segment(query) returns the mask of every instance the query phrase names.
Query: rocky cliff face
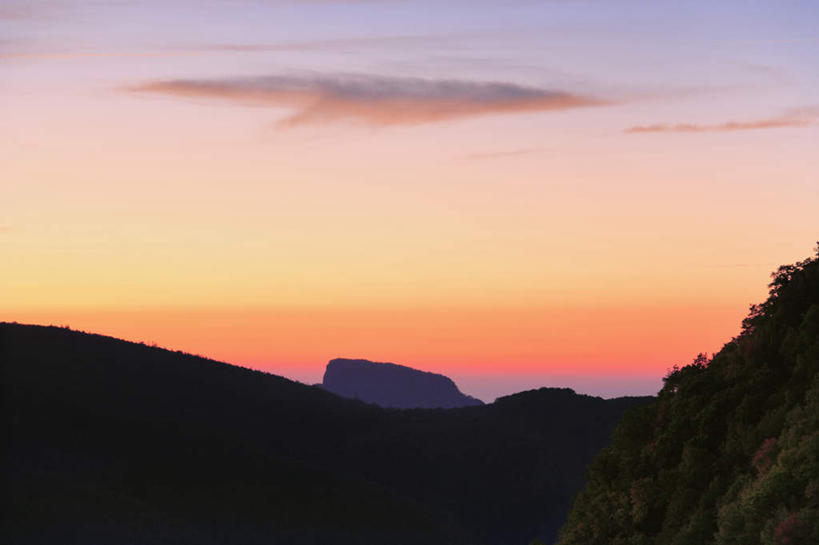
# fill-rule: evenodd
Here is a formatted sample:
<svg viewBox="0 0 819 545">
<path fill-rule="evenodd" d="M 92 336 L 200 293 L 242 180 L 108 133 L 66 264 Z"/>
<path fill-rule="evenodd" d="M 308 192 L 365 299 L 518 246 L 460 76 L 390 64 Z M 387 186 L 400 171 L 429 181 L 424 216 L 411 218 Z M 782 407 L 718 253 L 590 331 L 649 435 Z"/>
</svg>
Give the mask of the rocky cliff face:
<svg viewBox="0 0 819 545">
<path fill-rule="evenodd" d="M 450 378 L 440 374 L 421 371 L 408 367 L 391 363 L 380 363 L 357 359 L 333 359 L 328 363 L 321 387 L 327 390 L 345 397 L 358 399 L 384 407 L 401 408 L 450 408 L 480 405 L 484 404 L 479 400 L 462 393 Z"/>
</svg>

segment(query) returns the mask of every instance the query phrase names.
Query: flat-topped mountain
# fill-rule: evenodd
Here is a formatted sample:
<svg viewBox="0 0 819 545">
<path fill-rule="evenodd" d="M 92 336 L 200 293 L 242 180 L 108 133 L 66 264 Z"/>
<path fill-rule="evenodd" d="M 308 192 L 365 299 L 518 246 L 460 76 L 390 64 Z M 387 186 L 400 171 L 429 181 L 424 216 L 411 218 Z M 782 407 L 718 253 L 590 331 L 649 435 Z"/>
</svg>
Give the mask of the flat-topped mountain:
<svg viewBox="0 0 819 545">
<path fill-rule="evenodd" d="M 328 362 L 321 387 L 338 395 L 390 408 L 451 408 L 482 405 L 482 401 L 462 393 L 451 379 L 441 374 L 422 371 L 409 367 L 392 363 L 383 363 L 360 359 L 351 359 L 337 358 Z"/>
</svg>

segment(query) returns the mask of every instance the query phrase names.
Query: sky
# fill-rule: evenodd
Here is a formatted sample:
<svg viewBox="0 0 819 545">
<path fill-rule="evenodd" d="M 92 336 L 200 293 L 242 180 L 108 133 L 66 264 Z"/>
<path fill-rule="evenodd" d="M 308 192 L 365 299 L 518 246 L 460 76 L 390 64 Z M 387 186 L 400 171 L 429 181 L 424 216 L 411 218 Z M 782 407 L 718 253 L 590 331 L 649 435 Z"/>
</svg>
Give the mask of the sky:
<svg viewBox="0 0 819 545">
<path fill-rule="evenodd" d="M 810 255 L 819 235 L 819 14 L 815 2 L 681 2 L 550 0 L 145 0 L 3 0 L 0 6 L 0 320 L 61 325 L 182 350 L 312 383 L 320 382 L 326 361 L 338 356 L 400 363 L 450 375 L 464 391 L 485 400 L 539 386 L 564 386 L 602 397 L 656 393 L 670 367 L 688 363 L 700 352 L 714 353 L 737 332 L 750 304 L 764 300 L 771 270 Z"/>
</svg>

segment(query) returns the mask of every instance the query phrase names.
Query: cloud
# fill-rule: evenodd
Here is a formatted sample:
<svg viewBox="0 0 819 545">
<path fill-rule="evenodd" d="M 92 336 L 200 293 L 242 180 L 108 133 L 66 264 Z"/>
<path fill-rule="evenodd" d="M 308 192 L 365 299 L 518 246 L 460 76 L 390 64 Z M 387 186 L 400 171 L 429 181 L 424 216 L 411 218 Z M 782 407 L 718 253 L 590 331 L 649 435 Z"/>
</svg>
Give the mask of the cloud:
<svg viewBox="0 0 819 545">
<path fill-rule="evenodd" d="M 747 121 L 732 121 L 716 124 L 692 124 L 688 123 L 640 125 L 629 127 L 622 131 L 626 133 L 690 133 L 713 132 L 723 132 L 795 127 L 806 127 L 814 124 L 819 113 L 815 108 L 810 107 L 791 111 L 778 117 Z"/>
<path fill-rule="evenodd" d="M 0 21 L 5 20 L 12 20 L 23 19 L 32 17 L 36 10 L 27 5 L 21 4 L 11 4 L 9 5 L 0 5 Z"/>
<path fill-rule="evenodd" d="M 36 2 L 32 0 L 2 0 L 0 3 L 0 21 L 16 21 L 36 19 L 48 19 L 65 15 L 67 6 L 64 2 L 60 2 L 55 0 L 40 0 Z"/>
<path fill-rule="evenodd" d="M 458 159 L 469 160 L 481 160 L 500 159 L 512 157 L 517 157 L 523 155 L 529 155 L 543 151 L 547 148 L 521 148 L 517 149 L 514 149 L 498 151 L 480 152 L 472 153 L 459 156 Z"/>
<path fill-rule="evenodd" d="M 28 19 L 34 16 L 35 12 L 34 9 L 24 5 L 12 5 L 8 6 L 0 6 L 0 21 L 14 21 L 20 19 Z"/>
<path fill-rule="evenodd" d="M 292 108 L 294 112 L 279 123 L 284 126 L 334 122 L 343 119 L 353 120 L 376 126 L 418 124 L 491 114 L 561 110 L 605 104 L 600 100 L 575 93 L 500 82 L 478 82 L 459 80 L 437 80 L 340 74 L 311 76 L 273 76 L 211 80 L 175 80 L 155 81 L 128 88 L 131 92 L 167 94 L 180 97 L 221 99 L 242 104 Z"/>
<path fill-rule="evenodd" d="M 314 51 L 382 47 L 389 46 L 404 47 L 409 44 L 418 43 L 430 44 L 433 40 L 443 43 L 444 37 L 424 35 L 399 35 L 352 38 L 266 43 L 220 43 L 205 45 L 188 45 L 166 46 L 150 50 L 99 50 L 29 51 L 18 51 L 0 52 L 0 59 L 78 59 L 112 57 L 157 57 L 194 56 L 224 53 L 270 53 L 300 51 Z M 0 8 L 0 21 L 4 13 Z"/>
<path fill-rule="evenodd" d="M 197 49 L 205 51 L 242 52 L 263 52 L 325 50 L 337 50 L 341 48 L 370 47 L 380 47 L 388 45 L 403 46 L 420 43 L 427 44 L 433 41 L 440 42 L 447 40 L 449 36 L 425 35 L 421 34 L 417 35 L 406 34 L 408 35 L 395 35 L 360 37 L 353 37 L 299 41 L 264 43 L 218 43 L 207 45 L 194 46 L 188 49 Z"/>
</svg>

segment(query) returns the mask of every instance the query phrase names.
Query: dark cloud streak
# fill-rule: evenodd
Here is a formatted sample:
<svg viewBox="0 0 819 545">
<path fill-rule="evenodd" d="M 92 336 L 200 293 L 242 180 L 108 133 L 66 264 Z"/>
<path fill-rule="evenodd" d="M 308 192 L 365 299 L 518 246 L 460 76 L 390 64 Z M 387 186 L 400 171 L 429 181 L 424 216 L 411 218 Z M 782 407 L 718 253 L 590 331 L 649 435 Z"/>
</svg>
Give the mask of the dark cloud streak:
<svg viewBox="0 0 819 545">
<path fill-rule="evenodd" d="M 128 88 L 131 92 L 163 94 L 182 97 L 224 99 L 235 103 L 293 108 L 294 113 L 279 123 L 284 126 L 333 122 L 343 119 L 354 120 L 376 126 L 419 124 L 491 114 L 561 110 L 605 104 L 604 101 L 580 94 L 502 82 L 478 82 L 459 80 L 439 80 L 339 74 L 306 76 L 273 76 L 211 80 L 167 80 L 150 82 Z"/>
</svg>

